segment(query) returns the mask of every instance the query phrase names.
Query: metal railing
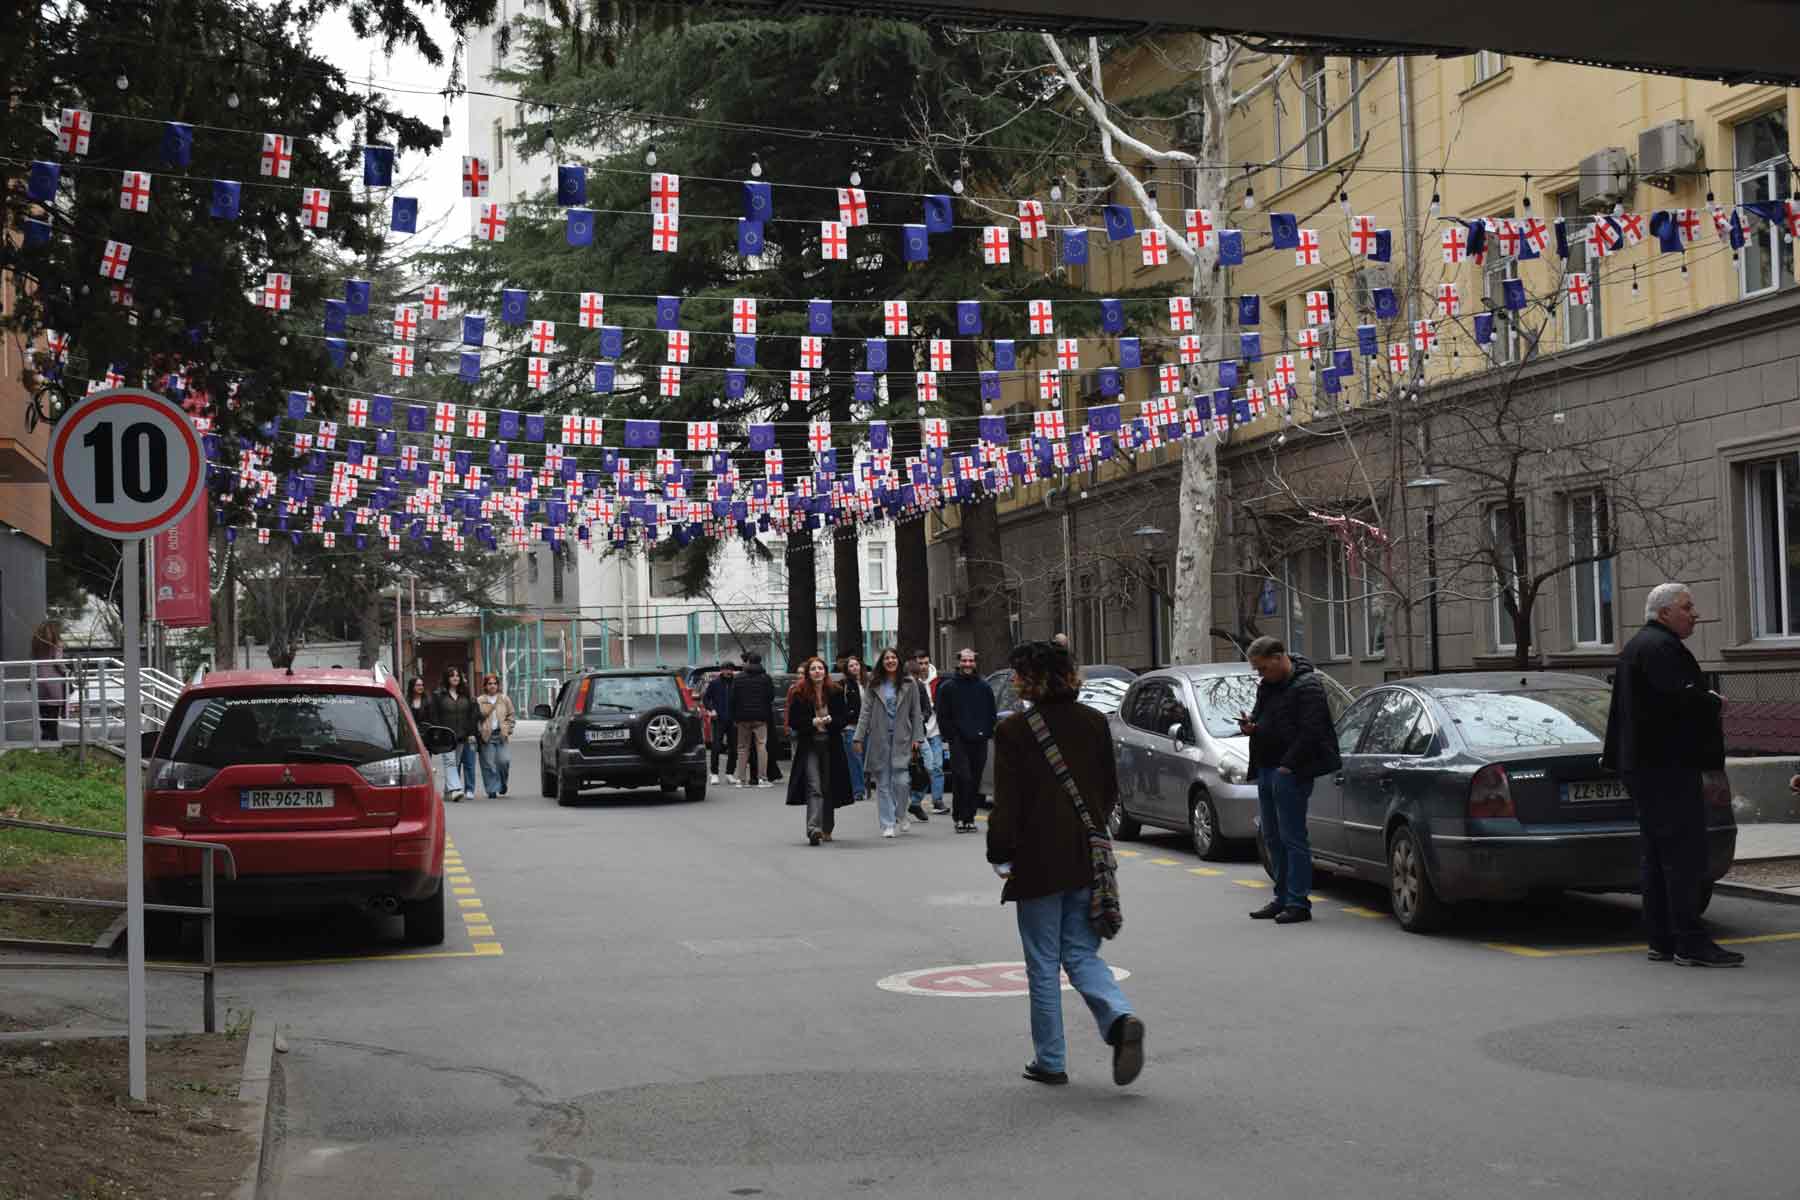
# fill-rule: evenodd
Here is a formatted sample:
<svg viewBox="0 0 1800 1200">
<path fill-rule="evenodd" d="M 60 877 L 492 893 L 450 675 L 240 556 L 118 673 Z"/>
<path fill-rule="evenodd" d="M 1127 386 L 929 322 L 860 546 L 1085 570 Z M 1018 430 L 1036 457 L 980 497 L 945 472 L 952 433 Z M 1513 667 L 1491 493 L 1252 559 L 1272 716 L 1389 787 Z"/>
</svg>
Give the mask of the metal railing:
<svg viewBox="0 0 1800 1200">
<path fill-rule="evenodd" d="M 237 879 L 235 861 L 228 845 L 146 835 L 143 844 L 201 851 L 201 905 L 193 906 L 145 903 L 145 914 L 157 913 L 200 917 L 202 924 L 202 963 L 196 964 L 146 962 L 146 970 L 203 975 L 203 1016 L 205 1033 L 217 1032 L 215 997 L 216 951 L 215 929 L 216 909 L 214 854 L 224 854 L 227 879 Z M 0 902 L 45 903 L 68 906 L 120 910 L 128 908 L 127 901 L 19 893 L 0 893 Z M 124 841 L 127 836 L 123 832 L 103 831 L 0 816 L 0 827 L 22 828 L 62 834 Z M 78 969 L 125 970 L 125 963 L 85 961 L 0 960 L 0 969 Z"/>
<path fill-rule="evenodd" d="M 117 658 L 66 658 L 0 661 L 0 748 L 46 748 L 72 744 L 85 748 L 89 743 L 122 745 L 124 736 L 125 664 Z M 182 681 L 155 668 L 142 667 L 139 675 L 144 729 L 159 729 L 167 720 L 184 687 Z M 52 724 L 55 737 L 45 735 L 44 724 Z"/>
</svg>

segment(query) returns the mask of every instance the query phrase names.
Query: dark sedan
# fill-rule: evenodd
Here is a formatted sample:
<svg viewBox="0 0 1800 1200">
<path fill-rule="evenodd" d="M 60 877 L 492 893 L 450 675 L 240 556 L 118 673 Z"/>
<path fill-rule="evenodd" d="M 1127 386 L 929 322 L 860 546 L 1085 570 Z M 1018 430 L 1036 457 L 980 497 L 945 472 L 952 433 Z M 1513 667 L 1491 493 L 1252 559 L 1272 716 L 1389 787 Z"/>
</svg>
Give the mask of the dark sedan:
<svg viewBox="0 0 1800 1200">
<path fill-rule="evenodd" d="M 1633 807 L 1621 778 L 1599 764 L 1611 689 L 1598 679 L 1568 674 L 1496 672 L 1413 678 L 1378 687 L 1360 695 L 1336 723 L 1343 768 L 1316 781 L 1307 821 L 1315 859 L 1322 868 L 1387 885 L 1394 915 L 1409 932 L 1441 927 L 1455 901 L 1512 898 L 1553 891 L 1632 892 L 1639 888 L 1639 836 Z M 1735 854 L 1736 830 L 1725 772 L 1707 772 L 1709 881 L 1726 874 Z"/>
</svg>

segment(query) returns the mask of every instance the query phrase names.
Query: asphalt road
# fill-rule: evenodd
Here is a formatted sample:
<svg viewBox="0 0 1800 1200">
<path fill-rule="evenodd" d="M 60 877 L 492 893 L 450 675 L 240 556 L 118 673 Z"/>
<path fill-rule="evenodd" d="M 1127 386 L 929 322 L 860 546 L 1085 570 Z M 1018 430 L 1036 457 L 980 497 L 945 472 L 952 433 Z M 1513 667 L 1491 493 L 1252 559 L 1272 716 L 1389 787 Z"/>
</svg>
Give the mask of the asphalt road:
<svg viewBox="0 0 1800 1200">
<path fill-rule="evenodd" d="M 451 807 L 451 832 L 467 876 L 459 925 L 436 956 L 402 958 L 387 929 L 362 921 L 239 928 L 226 937 L 225 956 L 258 961 L 225 972 L 225 1002 L 274 1012 L 288 1037 L 275 1193 L 282 1200 L 355 1197 L 1069 1196 L 1597 1197 L 1793 1196 L 1799 1171 L 1800 908 L 1720 897 L 1711 914 L 1720 937 L 1750 938 L 1748 970 L 1698 971 L 1643 960 L 1633 898 L 1573 898 L 1535 908 L 1483 907 L 1441 937 L 1406 936 L 1381 911 L 1383 895 L 1363 885 L 1321 882 L 1314 923 L 1280 929 L 1244 916 L 1268 896 L 1256 863 L 1202 864 L 1173 836 L 1121 846 L 1126 932 L 1105 950 L 1148 1027 L 1148 1066 L 1136 1086 L 1117 1090 L 1085 1006 L 1065 992 L 1073 1086 L 1051 1090 L 1018 1078 L 1030 1054 L 1025 998 L 950 998 L 882 990 L 882 978 L 927 967 L 1018 961 L 1015 928 L 974 836 L 954 834 L 946 818 L 883 842 L 867 804 L 840 811 L 840 841 L 810 849 L 780 791 L 718 788 L 698 806 L 645 793 L 564 810 L 536 795 L 535 745 L 519 743 L 515 794 Z M 152 1018 L 191 1024 L 194 986 L 159 980 Z"/>
</svg>

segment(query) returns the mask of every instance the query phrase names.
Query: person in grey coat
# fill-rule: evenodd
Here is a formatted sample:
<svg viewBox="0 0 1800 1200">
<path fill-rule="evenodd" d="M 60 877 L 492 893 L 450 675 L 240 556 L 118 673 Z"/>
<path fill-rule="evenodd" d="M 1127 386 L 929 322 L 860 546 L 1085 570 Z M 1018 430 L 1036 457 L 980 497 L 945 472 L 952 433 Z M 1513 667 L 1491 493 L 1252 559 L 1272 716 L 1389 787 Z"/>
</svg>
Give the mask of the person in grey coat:
<svg viewBox="0 0 1800 1200">
<path fill-rule="evenodd" d="M 881 836 L 889 839 L 911 828 L 911 820 L 907 813 L 909 787 L 908 768 L 913 754 L 919 750 L 924 740 L 924 723 L 920 702 L 919 683 L 903 671 L 898 651 L 891 647 L 882 652 L 867 674 L 864 696 L 853 742 L 853 751 L 864 758 L 866 780 L 876 790 Z"/>
</svg>

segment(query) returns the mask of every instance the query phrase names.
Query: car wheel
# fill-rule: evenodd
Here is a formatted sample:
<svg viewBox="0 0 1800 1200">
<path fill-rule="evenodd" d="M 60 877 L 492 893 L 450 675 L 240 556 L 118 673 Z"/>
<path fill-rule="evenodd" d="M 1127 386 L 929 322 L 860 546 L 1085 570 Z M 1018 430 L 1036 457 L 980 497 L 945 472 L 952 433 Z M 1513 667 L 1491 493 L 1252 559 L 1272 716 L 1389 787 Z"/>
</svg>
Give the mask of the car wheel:
<svg viewBox="0 0 1800 1200">
<path fill-rule="evenodd" d="M 1438 896 L 1430 881 L 1417 837 L 1409 827 L 1402 825 L 1395 830 L 1389 842 L 1390 896 L 1392 910 L 1401 927 L 1409 932 L 1422 933 L 1442 928 L 1448 918 L 1448 907 Z"/>
<path fill-rule="evenodd" d="M 441 877 L 433 894 L 421 900 L 403 902 L 401 912 L 406 942 L 413 945 L 439 945 L 445 940 L 445 889 Z"/>
<path fill-rule="evenodd" d="M 1702 885 L 1698 898 L 1698 902 L 1695 911 L 1697 915 L 1703 915 L 1709 906 L 1714 894 L 1714 884 L 1710 881 Z"/>
<path fill-rule="evenodd" d="M 555 798 L 557 794 L 557 783 L 555 775 L 550 771 L 541 769 L 540 773 L 541 781 L 541 793 L 544 798 Z"/>
<path fill-rule="evenodd" d="M 1217 812 L 1209 796 L 1203 790 L 1195 789 L 1190 804 L 1190 832 L 1196 854 L 1204 860 L 1215 861 L 1225 857 L 1225 839 L 1220 835 Z"/>
<path fill-rule="evenodd" d="M 633 738 L 642 754 L 654 762 L 665 762 L 679 754 L 687 742 L 687 731 L 680 713 L 672 708 L 656 708 L 646 713 L 633 730 Z"/>
<path fill-rule="evenodd" d="M 1141 835 L 1142 829 L 1141 823 L 1132 818 L 1126 813 L 1122 802 L 1116 802 L 1108 821 L 1109 832 L 1114 840 L 1131 841 L 1136 840 Z"/>
<path fill-rule="evenodd" d="M 555 780 L 556 786 L 556 796 L 559 806 L 569 806 L 576 802 L 579 794 L 579 789 L 575 781 L 560 776 Z"/>
<path fill-rule="evenodd" d="M 702 777 L 685 785 L 685 799 L 691 803 L 697 803 L 705 800 L 707 791 L 707 780 Z"/>
</svg>

